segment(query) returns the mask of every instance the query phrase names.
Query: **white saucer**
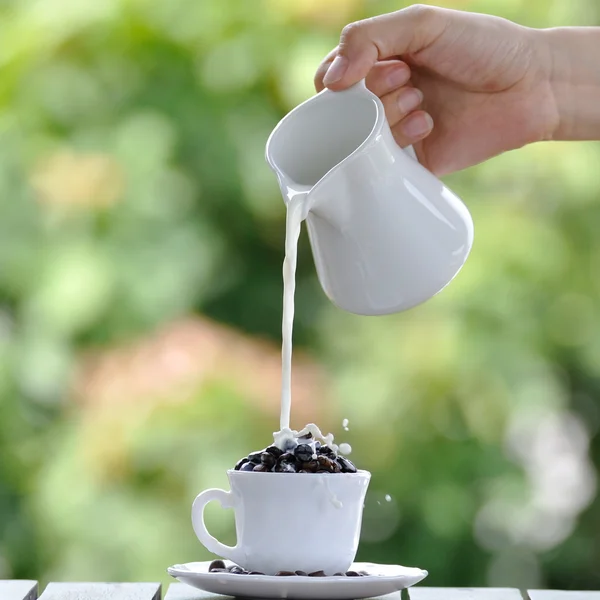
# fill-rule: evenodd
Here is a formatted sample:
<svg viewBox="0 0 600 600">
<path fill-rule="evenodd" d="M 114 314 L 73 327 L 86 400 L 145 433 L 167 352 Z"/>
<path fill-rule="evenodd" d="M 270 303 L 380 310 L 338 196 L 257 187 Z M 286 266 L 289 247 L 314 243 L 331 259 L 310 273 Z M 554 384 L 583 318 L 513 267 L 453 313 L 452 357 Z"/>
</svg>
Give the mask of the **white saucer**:
<svg viewBox="0 0 600 600">
<path fill-rule="evenodd" d="M 210 573 L 208 569 L 211 562 L 193 562 L 185 564 L 179 564 L 168 568 L 168 573 L 182 582 L 205 591 L 224 595 L 248 598 L 303 600 L 317 599 L 322 600 L 356 600 L 389 594 L 411 586 L 423 580 L 429 574 L 424 570 L 394 565 L 384 565 L 369 563 L 353 563 L 351 570 L 368 572 L 372 575 L 360 577 L 320 577 L 248 575 L 225 573 Z M 232 564 L 225 561 L 228 567 Z"/>
</svg>

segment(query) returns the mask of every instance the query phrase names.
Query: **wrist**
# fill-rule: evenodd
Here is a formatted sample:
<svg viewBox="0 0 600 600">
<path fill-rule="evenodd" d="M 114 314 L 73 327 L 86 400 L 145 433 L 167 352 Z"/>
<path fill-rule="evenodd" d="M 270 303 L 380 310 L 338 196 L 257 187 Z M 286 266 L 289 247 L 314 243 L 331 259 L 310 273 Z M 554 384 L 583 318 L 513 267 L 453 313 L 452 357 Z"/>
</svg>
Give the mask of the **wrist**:
<svg viewBox="0 0 600 600">
<path fill-rule="evenodd" d="M 549 139 L 558 140 L 600 140 L 600 28 L 592 27 L 566 27 L 542 30 L 538 30 L 541 51 L 548 63 L 549 89 L 557 117 L 549 134 Z"/>
</svg>

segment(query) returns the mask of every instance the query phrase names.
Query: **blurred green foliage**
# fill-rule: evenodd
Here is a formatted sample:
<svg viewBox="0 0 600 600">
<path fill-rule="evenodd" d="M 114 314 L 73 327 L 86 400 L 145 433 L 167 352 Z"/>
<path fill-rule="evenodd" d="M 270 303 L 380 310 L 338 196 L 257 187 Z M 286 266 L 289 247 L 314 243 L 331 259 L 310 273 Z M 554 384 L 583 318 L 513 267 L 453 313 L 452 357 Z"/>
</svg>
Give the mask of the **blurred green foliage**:
<svg viewBox="0 0 600 600">
<path fill-rule="evenodd" d="M 0 9 L 0 576 L 63 580 L 159 580 L 169 564 L 208 558 L 189 527 L 189 508 L 194 495 L 207 486 L 226 485 L 225 470 L 248 451 L 265 445 L 277 424 L 277 405 L 256 403 L 262 386 L 277 390 L 284 213 L 276 182 L 263 160 L 265 138 L 283 114 L 312 93 L 312 72 L 347 22 L 405 6 L 388 0 L 7 0 Z M 303 404 L 297 395 L 295 424 L 307 414 L 353 444 L 355 462 L 373 472 L 359 559 L 419 565 L 430 570 L 430 585 L 500 585 L 600 588 L 600 504 L 595 494 L 600 452 L 600 201 L 600 147 L 596 144 L 540 144 L 503 156 L 447 179 L 474 212 L 477 238 L 471 258 L 455 283 L 428 304 L 398 316 L 370 319 L 344 314 L 329 305 L 317 284 L 307 241 L 301 238 L 295 343 L 327 381 Z M 445 6 L 497 14 L 531 26 L 600 25 L 600 5 L 594 0 L 446 0 Z M 231 516 L 211 506 L 208 513 L 215 535 L 233 541 Z M 214 321 L 230 325 L 233 330 L 205 325 Z M 347 435 L 340 426 L 345 416 L 351 423 Z M 297 382 L 312 374 L 298 369 Z"/>
</svg>

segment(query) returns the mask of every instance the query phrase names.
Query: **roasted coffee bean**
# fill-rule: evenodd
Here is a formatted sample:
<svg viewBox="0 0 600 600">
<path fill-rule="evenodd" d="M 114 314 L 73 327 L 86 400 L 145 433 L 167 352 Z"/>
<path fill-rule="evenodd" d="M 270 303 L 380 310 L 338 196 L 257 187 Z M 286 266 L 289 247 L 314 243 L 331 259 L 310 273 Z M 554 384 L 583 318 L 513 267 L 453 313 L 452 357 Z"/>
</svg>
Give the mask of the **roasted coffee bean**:
<svg viewBox="0 0 600 600">
<path fill-rule="evenodd" d="M 317 460 L 318 460 L 319 468 L 333 473 L 336 469 L 340 470 L 339 466 L 331 459 L 326 456 L 319 456 Z"/>
<path fill-rule="evenodd" d="M 357 471 L 356 467 L 351 461 L 344 457 L 338 455 L 337 462 L 341 469 L 342 473 L 356 473 Z"/>
<path fill-rule="evenodd" d="M 300 570 L 296 570 L 295 573 L 295 575 L 299 576 L 303 576 L 305 577 L 309 575 L 305 572 Z"/>
<path fill-rule="evenodd" d="M 334 576 L 345 576 L 344 573 L 338 572 L 339 573 L 334 573 Z"/>
<path fill-rule="evenodd" d="M 336 457 L 336 455 L 332 448 L 326 445 L 322 445 L 318 450 L 318 454 L 329 457 L 334 458 Z"/>
<path fill-rule="evenodd" d="M 310 460 L 310 461 L 302 463 L 301 468 L 306 471 L 309 472 L 314 473 L 319 467 L 319 463 L 315 460 Z"/>
<path fill-rule="evenodd" d="M 290 463 L 282 463 L 279 467 L 277 472 L 286 473 L 297 473 L 297 470 L 295 465 Z"/>
<path fill-rule="evenodd" d="M 253 463 L 255 464 L 259 464 L 261 462 L 261 458 L 263 451 L 258 451 L 260 452 L 255 452 L 248 455 L 248 460 Z"/>
<path fill-rule="evenodd" d="M 245 574 L 246 572 L 244 569 L 238 566 L 233 566 L 230 568 L 230 572 L 233 574 Z"/>
<path fill-rule="evenodd" d="M 297 472 L 299 465 L 295 457 L 292 453 L 283 453 L 277 460 L 275 467 L 275 472 Z"/>
<path fill-rule="evenodd" d="M 255 571 L 251 571 L 247 574 L 252 575 L 262 575 L 260 576 L 264 575 L 264 573 Z"/>
<path fill-rule="evenodd" d="M 259 465 L 254 466 L 253 471 L 256 472 L 267 472 L 271 470 L 263 464 L 261 464 Z"/>
<path fill-rule="evenodd" d="M 265 451 L 261 455 L 261 462 L 263 466 L 270 470 L 274 467 L 276 462 L 276 458 L 270 453 Z"/>
<path fill-rule="evenodd" d="M 242 467 L 249 462 L 247 458 L 245 457 L 244 457 L 237 462 L 234 468 L 234 470 L 240 470 L 241 468 Z"/>
<path fill-rule="evenodd" d="M 352 571 L 348 571 L 344 574 L 348 577 L 358 577 L 360 576 L 358 572 Z"/>
<path fill-rule="evenodd" d="M 297 459 L 303 462 L 311 461 L 313 454 L 313 450 L 311 446 L 307 444 L 300 444 L 295 449 L 294 453 Z"/>
<path fill-rule="evenodd" d="M 253 471 L 254 469 L 257 465 L 251 462 L 247 462 L 241 467 L 240 471 Z"/>
<path fill-rule="evenodd" d="M 310 577 L 324 577 L 327 575 L 322 570 L 320 571 L 313 572 L 308 575 Z"/>
<path fill-rule="evenodd" d="M 267 452 L 275 457 L 276 459 L 283 454 L 283 451 L 279 448 L 278 447 L 273 445 L 266 448 L 267 449 L 263 452 Z"/>
<path fill-rule="evenodd" d="M 226 566 L 224 562 L 221 560 L 215 560 L 210 563 L 209 568 L 209 572 L 211 572 L 217 569 L 222 570 L 226 570 Z"/>
<path fill-rule="evenodd" d="M 286 576 L 284 577 L 291 576 L 295 576 L 296 574 L 296 573 L 289 571 L 280 571 L 276 573 L 276 576 Z"/>
</svg>

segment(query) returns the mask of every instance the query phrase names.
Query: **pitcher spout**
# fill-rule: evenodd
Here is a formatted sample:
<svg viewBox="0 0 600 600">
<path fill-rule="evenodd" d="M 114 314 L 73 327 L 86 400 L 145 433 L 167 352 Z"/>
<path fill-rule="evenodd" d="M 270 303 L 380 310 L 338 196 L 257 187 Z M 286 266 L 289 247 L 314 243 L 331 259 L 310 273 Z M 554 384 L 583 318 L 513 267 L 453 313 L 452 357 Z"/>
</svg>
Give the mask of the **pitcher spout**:
<svg viewBox="0 0 600 600">
<path fill-rule="evenodd" d="M 284 117 L 270 135 L 266 147 L 266 160 L 277 176 L 285 200 L 298 193 L 305 194 L 312 205 L 310 194 L 324 178 L 328 177 L 369 141 L 383 125 L 385 117 L 382 107 L 362 82 L 342 92 L 323 91 L 301 104 Z"/>
</svg>

